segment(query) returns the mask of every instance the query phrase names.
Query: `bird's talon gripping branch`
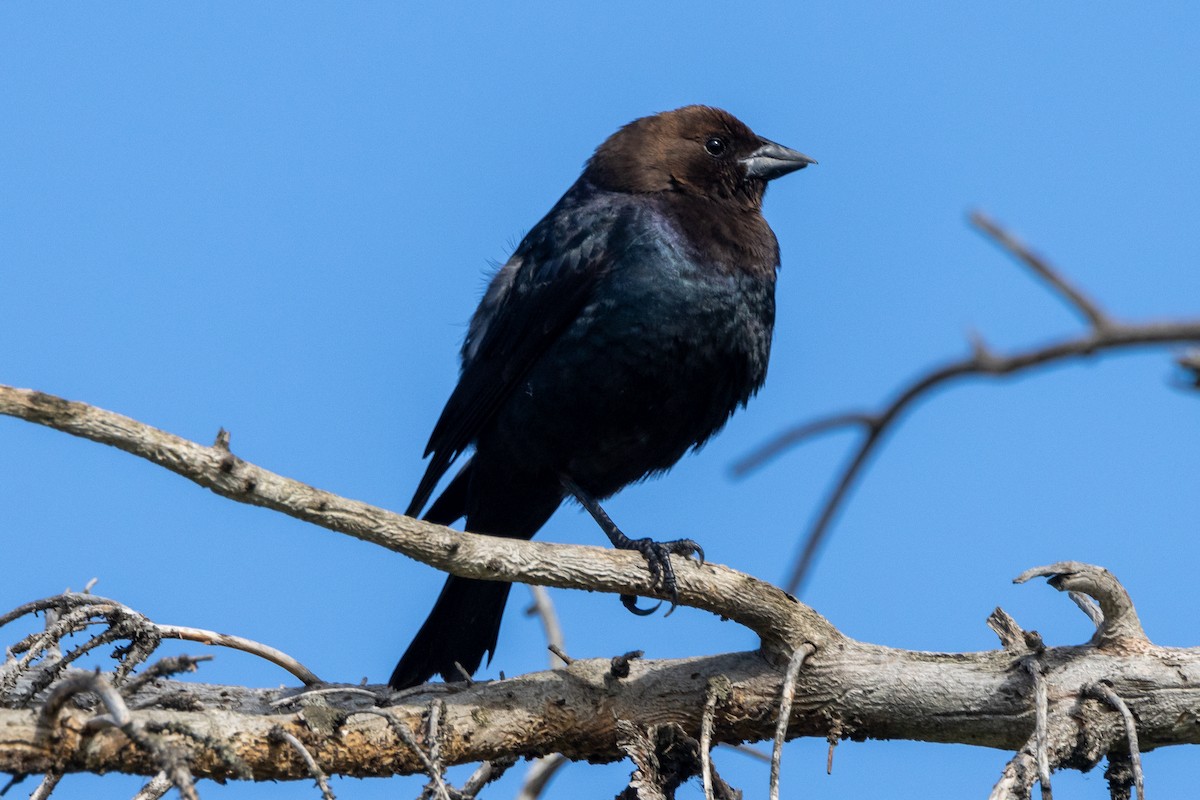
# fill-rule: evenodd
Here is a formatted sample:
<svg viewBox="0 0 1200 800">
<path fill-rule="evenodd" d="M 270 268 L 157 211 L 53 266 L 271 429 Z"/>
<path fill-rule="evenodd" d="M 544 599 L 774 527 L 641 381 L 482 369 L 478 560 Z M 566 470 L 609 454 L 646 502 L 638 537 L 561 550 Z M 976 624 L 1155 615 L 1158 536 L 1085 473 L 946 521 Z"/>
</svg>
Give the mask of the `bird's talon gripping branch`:
<svg viewBox="0 0 1200 800">
<path fill-rule="evenodd" d="M 638 595 L 621 594 L 620 599 L 623 606 L 632 613 L 639 616 L 649 616 L 656 612 L 662 606 L 662 601 L 657 602 L 652 606 L 648 608 L 642 608 L 637 605 Z"/>
<path fill-rule="evenodd" d="M 660 542 L 647 537 L 633 540 L 620 530 L 595 499 L 569 478 L 563 477 L 561 481 L 563 486 L 589 513 L 600 526 L 616 549 L 639 551 L 646 560 L 650 575 L 652 588 L 661 589 L 667 594 L 671 604 L 667 613 L 668 617 L 678 604 L 678 594 L 677 579 L 669 557 L 673 554 L 687 558 L 698 557 L 699 563 L 704 564 L 704 550 L 696 541 L 687 538 Z M 633 595 L 621 595 L 622 604 L 633 613 L 643 616 L 653 613 L 661 603 L 648 609 L 637 607 L 637 597 Z"/>
<path fill-rule="evenodd" d="M 678 589 L 676 576 L 670 560 L 670 554 L 680 555 L 686 558 L 698 552 L 702 555 L 702 550 L 694 541 L 687 539 L 660 542 L 647 538 L 632 540 L 617 530 L 623 540 L 619 542 L 614 539 L 614 546 L 619 549 L 629 549 L 639 551 L 647 561 L 650 574 L 652 587 L 662 589 L 668 596 L 670 607 L 665 615 L 670 616 L 678 604 Z M 626 603 L 626 607 L 640 615 L 652 613 L 658 606 L 646 611 Z"/>
</svg>

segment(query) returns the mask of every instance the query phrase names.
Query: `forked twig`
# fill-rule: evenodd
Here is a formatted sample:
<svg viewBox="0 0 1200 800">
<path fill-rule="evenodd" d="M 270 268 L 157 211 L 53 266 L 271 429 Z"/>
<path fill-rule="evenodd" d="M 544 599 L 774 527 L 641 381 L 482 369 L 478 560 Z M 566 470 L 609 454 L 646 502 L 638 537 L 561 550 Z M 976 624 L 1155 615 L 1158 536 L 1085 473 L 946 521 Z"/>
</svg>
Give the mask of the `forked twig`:
<svg viewBox="0 0 1200 800">
<path fill-rule="evenodd" d="M 1009 376 L 1064 361 L 1089 357 L 1097 353 L 1136 348 L 1200 343 L 1200 318 L 1162 322 L 1126 323 L 1115 320 L 1066 279 L 1061 273 L 996 222 L 978 211 L 971 215 L 970 224 L 1028 268 L 1090 325 L 1085 333 L 1004 355 L 993 353 L 981 342 L 974 342 L 970 357 L 952 361 L 923 373 L 904 386 L 879 411 L 841 413 L 803 423 L 781 433 L 734 464 L 734 475 L 742 476 L 758 468 L 790 448 L 823 433 L 846 427 L 859 427 L 865 432 L 826 496 L 815 519 L 805 534 L 804 541 L 784 586 L 788 593 L 797 594 L 807 577 L 836 516 L 873 455 L 896 424 L 915 403 L 944 385 L 964 378 Z"/>
</svg>

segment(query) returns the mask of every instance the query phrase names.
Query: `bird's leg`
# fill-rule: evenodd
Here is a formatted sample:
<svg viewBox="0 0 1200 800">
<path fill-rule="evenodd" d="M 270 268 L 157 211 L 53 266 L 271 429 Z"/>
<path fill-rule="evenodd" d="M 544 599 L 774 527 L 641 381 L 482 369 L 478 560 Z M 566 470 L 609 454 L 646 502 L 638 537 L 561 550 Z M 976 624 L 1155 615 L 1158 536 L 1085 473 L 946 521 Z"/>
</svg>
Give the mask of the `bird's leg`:
<svg viewBox="0 0 1200 800">
<path fill-rule="evenodd" d="M 560 478 L 563 486 L 589 513 L 608 537 L 615 548 L 640 552 L 647 561 L 653 587 L 661 586 L 670 598 L 671 606 L 667 613 L 668 617 L 677 606 L 678 596 L 676 577 L 670 558 L 671 553 L 685 557 L 697 556 L 700 563 L 704 564 L 704 550 L 698 543 L 690 539 L 682 539 L 660 542 L 647 538 L 631 539 L 620 530 L 595 499 L 568 477 L 564 476 Z M 638 615 L 650 615 L 660 606 L 661 602 L 647 609 L 638 608 L 636 595 L 622 595 L 622 604 L 630 611 Z"/>
</svg>

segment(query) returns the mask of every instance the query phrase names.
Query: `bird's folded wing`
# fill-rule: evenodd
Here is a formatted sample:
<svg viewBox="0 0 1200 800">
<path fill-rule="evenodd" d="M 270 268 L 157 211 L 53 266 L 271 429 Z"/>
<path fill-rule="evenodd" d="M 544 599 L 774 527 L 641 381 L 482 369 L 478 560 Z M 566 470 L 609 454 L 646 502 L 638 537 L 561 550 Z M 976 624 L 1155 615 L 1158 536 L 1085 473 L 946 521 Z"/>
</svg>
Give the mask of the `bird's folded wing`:
<svg viewBox="0 0 1200 800">
<path fill-rule="evenodd" d="M 557 207 L 526 236 L 517 250 L 495 278 L 474 319 L 464 347 L 464 361 L 460 379 L 433 430 L 426 451 L 431 460 L 406 513 L 413 517 L 426 505 L 438 481 L 456 459 L 486 427 L 533 366 L 579 316 L 597 285 L 614 265 L 614 232 L 628 224 L 628 214 L 614 208 L 591 210 L 586 227 L 576 225 Z"/>
</svg>

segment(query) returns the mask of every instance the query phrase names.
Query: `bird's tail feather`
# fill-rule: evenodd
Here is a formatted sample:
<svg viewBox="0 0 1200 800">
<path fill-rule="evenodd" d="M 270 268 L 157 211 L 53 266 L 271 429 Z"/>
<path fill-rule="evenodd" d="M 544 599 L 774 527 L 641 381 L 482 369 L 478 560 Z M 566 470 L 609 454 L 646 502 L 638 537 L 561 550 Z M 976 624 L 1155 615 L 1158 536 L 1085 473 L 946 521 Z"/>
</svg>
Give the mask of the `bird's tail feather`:
<svg viewBox="0 0 1200 800">
<path fill-rule="evenodd" d="M 511 587 L 510 583 L 451 577 L 447 580 L 433 609 L 397 665 L 389 681 L 391 687 L 401 689 L 424 682 L 436 674 L 448 681 L 462 681 L 463 676 L 456 663 L 469 674 L 474 673 L 483 661 L 494 652 L 504 609 Z M 562 500 L 557 488 L 532 494 L 521 491 L 521 483 L 495 489 L 481 508 L 468 511 L 469 492 L 479 465 L 473 459 L 463 467 L 429 509 L 424 519 L 447 526 L 466 515 L 468 531 L 525 539 L 531 538 L 553 513 Z"/>
<path fill-rule="evenodd" d="M 455 662 L 472 675 L 483 661 L 485 653 L 489 656 L 495 649 L 502 616 L 511 587 L 511 583 L 458 578 L 452 575 L 446 582 L 432 611 L 392 673 L 389 684 L 393 689 L 402 689 L 422 683 L 438 673 L 446 681 L 461 681 L 463 677 Z"/>
</svg>

